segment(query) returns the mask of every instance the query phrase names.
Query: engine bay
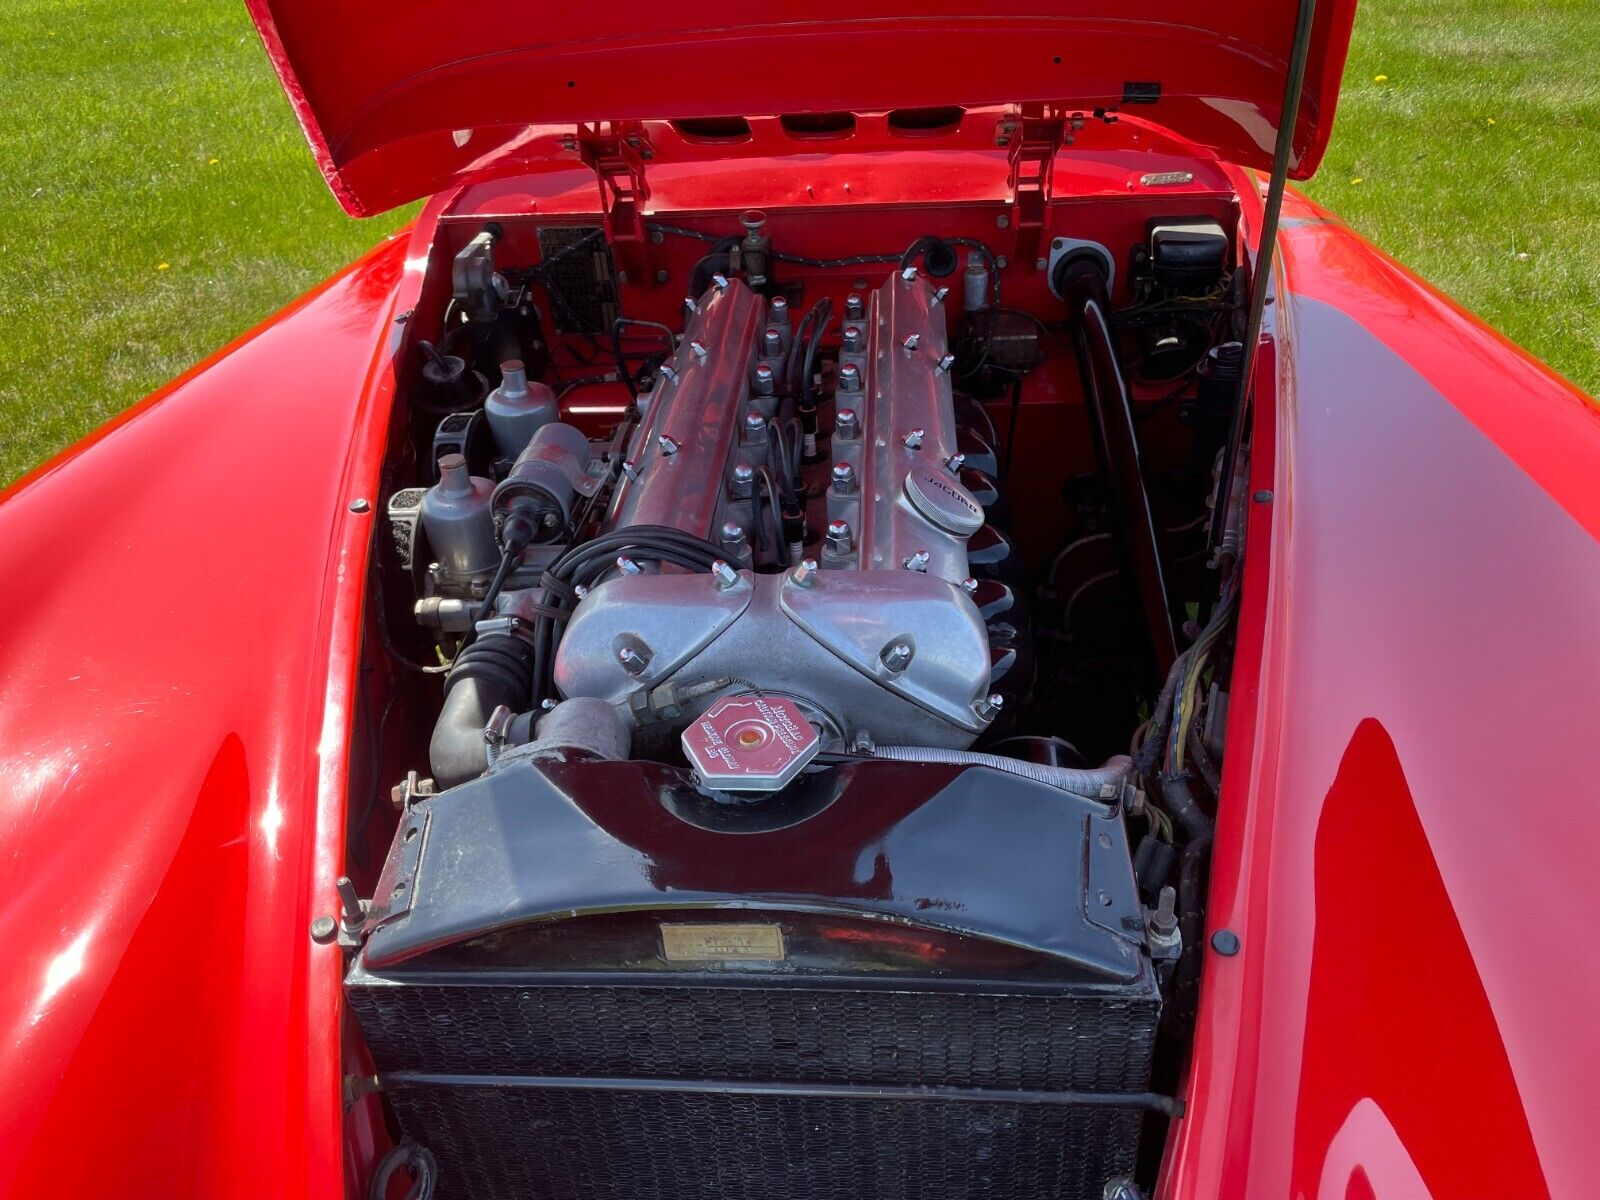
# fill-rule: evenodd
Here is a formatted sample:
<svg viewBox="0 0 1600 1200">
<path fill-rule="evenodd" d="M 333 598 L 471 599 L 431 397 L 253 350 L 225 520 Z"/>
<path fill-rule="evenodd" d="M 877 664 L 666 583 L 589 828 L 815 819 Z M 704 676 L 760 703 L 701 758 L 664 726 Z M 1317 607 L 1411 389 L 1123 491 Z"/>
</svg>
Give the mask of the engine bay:
<svg viewBox="0 0 1600 1200">
<path fill-rule="evenodd" d="M 352 813 L 344 940 L 372 1141 L 442 1196 L 1143 1196 L 1155 1184 L 1198 996 L 1207 850 L 1220 779 L 1240 544 L 1239 340 L 1247 292 L 1230 193 L 1198 187 L 1050 207 L 1025 262 L 1005 204 L 883 206 L 837 222 L 799 210 L 684 211 L 638 221 L 638 242 L 619 242 L 616 223 L 535 212 L 458 213 L 441 220 L 421 304 L 406 317 L 384 536 L 375 553 L 364 720 L 373 775 L 351 789 L 393 798 Z"/>
</svg>

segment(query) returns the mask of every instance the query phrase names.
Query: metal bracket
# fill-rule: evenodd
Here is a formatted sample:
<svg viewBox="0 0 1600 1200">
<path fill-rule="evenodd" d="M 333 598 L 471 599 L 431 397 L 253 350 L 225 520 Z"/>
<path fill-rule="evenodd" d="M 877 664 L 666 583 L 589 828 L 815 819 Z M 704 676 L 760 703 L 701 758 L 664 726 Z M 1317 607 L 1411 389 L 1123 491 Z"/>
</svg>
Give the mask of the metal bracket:
<svg viewBox="0 0 1600 1200">
<path fill-rule="evenodd" d="M 642 122 L 624 121 L 581 125 L 571 143 L 586 164 L 595 170 L 599 183 L 601 208 L 612 252 L 619 265 L 618 281 L 648 287 L 656 280 L 651 258 L 651 244 L 644 222 L 644 204 L 650 195 L 644 166 L 654 155 Z"/>
<path fill-rule="evenodd" d="M 1014 232 L 1014 262 L 1043 264 L 1040 252 L 1050 198 L 1055 157 L 1062 147 L 1073 143 L 1076 132 L 1082 128 L 1085 118 L 1083 112 L 1063 113 L 1039 103 L 1029 103 L 1007 112 L 996 126 L 996 146 L 1008 149 L 1009 163 L 1008 184 L 1013 196 L 1010 224 Z"/>
</svg>

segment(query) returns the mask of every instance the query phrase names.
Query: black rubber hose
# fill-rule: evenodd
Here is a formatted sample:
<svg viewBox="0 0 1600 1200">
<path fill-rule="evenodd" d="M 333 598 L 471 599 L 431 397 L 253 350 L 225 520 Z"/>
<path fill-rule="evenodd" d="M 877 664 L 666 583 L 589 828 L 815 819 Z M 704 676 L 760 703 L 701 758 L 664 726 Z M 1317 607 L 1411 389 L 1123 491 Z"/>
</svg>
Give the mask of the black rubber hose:
<svg viewBox="0 0 1600 1200">
<path fill-rule="evenodd" d="M 440 790 L 455 786 L 481 775 L 488 765 L 484 729 L 493 711 L 502 705 L 517 713 L 530 706 L 533 681 L 532 649 L 525 640 L 504 632 L 485 635 L 459 653 L 445 684 L 445 700 L 430 741 L 429 755 L 431 771 Z"/>
<path fill-rule="evenodd" d="M 1179 921 L 1182 949 L 1174 971 L 1171 1017 L 1180 1029 L 1190 1029 L 1194 1020 L 1198 1001 L 1199 977 L 1204 957 L 1205 897 L 1205 870 L 1208 863 L 1212 840 L 1209 833 L 1185 846 L 1179 856 L 1177 891 Z"/>
<path fill-rule="evenodd" d="M 1186 769 L 1175 773 L 1160 775 L 1160 785 L 1164 809 L 1190 842 L 1210 837 L 1212 826 L 1211 819 L 1199 806 L 1192 794 L 1189 784 L 1190 776 Z"/>
</svg>

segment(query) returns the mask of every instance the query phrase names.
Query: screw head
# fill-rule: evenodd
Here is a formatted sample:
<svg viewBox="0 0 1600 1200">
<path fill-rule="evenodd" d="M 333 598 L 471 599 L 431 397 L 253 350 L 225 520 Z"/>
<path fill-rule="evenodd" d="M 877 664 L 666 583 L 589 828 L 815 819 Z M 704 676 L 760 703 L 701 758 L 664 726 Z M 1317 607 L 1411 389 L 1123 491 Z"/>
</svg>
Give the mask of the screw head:
<svg viewBox="0 0 1600 1200">
<path fill-rule="evenodd" d="M 313 941 L 319 944 L 327 944 L 333 941 L 337 932 L 337 923 L 332 916 L 323 915 L 316 918 L 310 924 L 310 935 Z"/>
<path fill-rule="evenodd" d="M 352 513 L 363 514 L 370 510 L 370 504 L 365 498 L 358 498 L 350 502 L 349 509 Z"/>
<path fill-rule="evenodd" d="M 1256 491 L 1253 495 L 1253 500 L 1258 503 L 1270 503 L 1273 499 L 1273 493 L 1269 490 L 1264 489 Z"/>
<path fill-rule="evenodd" d="M 979 589 L 980 585 L 978 580 L 974 577 L 968 577 L 962 581 L 960 586 L 965 593 L 969 595 L 975 595 Z"/>
</svg>

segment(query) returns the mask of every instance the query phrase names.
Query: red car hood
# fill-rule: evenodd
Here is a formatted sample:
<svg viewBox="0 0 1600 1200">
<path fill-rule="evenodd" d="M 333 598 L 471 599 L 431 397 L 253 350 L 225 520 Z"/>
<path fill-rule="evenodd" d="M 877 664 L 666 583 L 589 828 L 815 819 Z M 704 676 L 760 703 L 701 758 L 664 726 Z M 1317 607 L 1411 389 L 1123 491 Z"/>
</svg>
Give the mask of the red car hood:
<svg viewBox="0 0 1600 1200">
<path fill-rule="evenodd" d="M 508 0 L 342 0 L 246 0 L 252 16 L 332 190 L 349 213 L 365 216 L 495 170 L 514 145 L 521 159 L 559 154 L 560 136 L 580 123 L 791 114 L 1042 102 L 1074 111 L 1124 106 L 1223 159 L 1264 169 L 1271 161 L 1297 10 L 1296 0 L 1246 0 L 1206 5 L 1187 0 L 1008 0 L 981 6 L 966 0 L 767 0 L 716 0 L 607 4 L 561 0 L 539 6 Z M 1294 177 L 1309 177 L 1327 146 L 1356 0 L 1320 0 L 1294 143 Z"/>
</svg>

